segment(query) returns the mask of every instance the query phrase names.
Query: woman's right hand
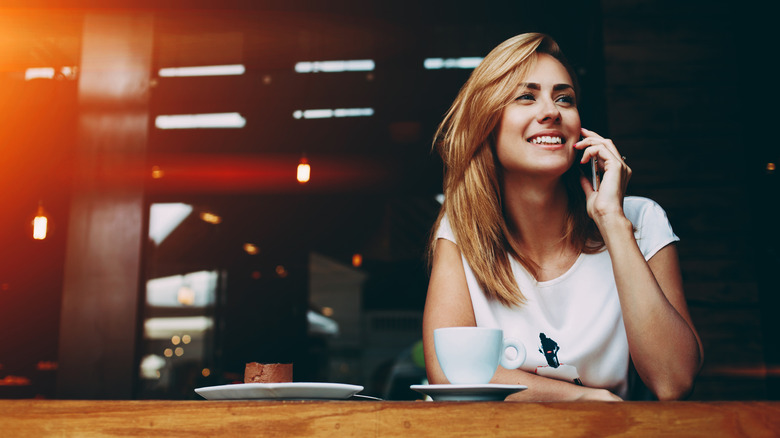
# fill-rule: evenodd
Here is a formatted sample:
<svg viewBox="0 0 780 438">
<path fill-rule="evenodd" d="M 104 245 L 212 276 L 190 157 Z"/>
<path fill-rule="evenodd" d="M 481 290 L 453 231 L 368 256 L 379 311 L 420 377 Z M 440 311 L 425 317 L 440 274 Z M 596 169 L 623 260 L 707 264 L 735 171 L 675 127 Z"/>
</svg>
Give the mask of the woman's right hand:
<svg viewBox="0 0 780 438">
<path fill-rule="evenodd" d="M 588 214 L 596 223 L 602 231 L 602 219 L 616 214 L 624 219 L 623 206 L 623 201 L 632 172 L 630 168 L 625 162 L 612 141 L 604 138 L 592 131 L 582 128 L 583 139 L 573 145 L 577 149 L 584 150 L 581 161 L 581 165 L 592 159 L 596 159 L 600 170 L 604 172 L 602 177 L 601 184 L 597 190 L 586 177 L 581 176 L 581 184 L 586 196 Z"/>
</svg>

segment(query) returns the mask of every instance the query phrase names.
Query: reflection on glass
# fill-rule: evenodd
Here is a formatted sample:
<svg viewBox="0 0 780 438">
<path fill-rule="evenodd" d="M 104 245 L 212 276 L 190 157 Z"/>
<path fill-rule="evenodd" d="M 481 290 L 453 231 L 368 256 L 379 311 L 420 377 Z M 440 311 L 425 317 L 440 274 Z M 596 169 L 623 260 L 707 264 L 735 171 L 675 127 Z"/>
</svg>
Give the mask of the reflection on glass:
<svg viewBox="0 0 780 438">
<path fill-rule="evenodd" d="M 246 124 L 246 119 L 237 112 L 229 113 L 191 114 L 169 115 L 160 115 L 155 118 L 155 126 L 159 129 L 186 129 L 209 128 L 243 128 Z"/>
<path fill-rule="evenodd" d="M 209 76 L 218 76 L 241 75 L 245 73 L 245 66 L 240 64 L 235 64 L 231 65 L 196 66 L 188 67 L 181 67 L 161 68 L 159 71 L 159 77 L 186 77 Z"/>
<path fill-rule="evenodd" d="M 202 371 L 213 366 L 214 354 L 213 350 L 215 325 L 214 312 L 220 277 L 219 272 L 206 270 L 150 279 L 146 283 L 145 317 L 143 325 L 143 348 L 139 371 L 140 383 L 139 398 L 193 398 L 189 391 L 179 392 L 184 388 L 189 390 L 198 385 L 199 380 L 206 377 Z"/>
<path fill-rule="evenodd" d="M 428 70 L 447 69 L 474 69 L 484 59 L 480 57 L 462 57 L 460 58 L 428 58 L 424 60 L 424 68 Z"/>
<path fill-rule="evenodd" d="M 373 71 L 375 67 L 374 61 L 369 59 L 363 60 L 345 60 L 329 61 L 299 62 L 295 64 L 295 71 L 298 73 L 337 72 L 358 71 Z"/>
<path fill-rule="evenodd" d="M 293 117 L 296 119 L 313 119 L 332 118 L 355 117 L 368 117 L 374 115 L 374 108 L 338 108 L 336 109 L 317 109 L 297 110 L 293 112 Z"/>
<path fill-rule="evenodd" d="M 215 299 L 218 275 L 217 271 L 200 271 L 187 274 L 152 279 L 147 282 L 147 304 L 156 307 L 179 307 L 183 306 L 198 307 L 205 307 L 213 304 Z"/>
<path fill-rule="evenodd" d="M 149 237 L 156 245 L 160 245 L 171 232 L 175 229 L 189 216 L 193 209 L 191 205 L 180 203 L 157 203 L 151 205 L 150 209 L 149 232 Z"/>
<path fill-rule="evenodd" d="M 78 68 L 74 66 L 63 66 L 58 71 L 52 67 L 48 67 L 26 68 L 24 76 L 25 80 L 28 81 L 35 79 L 75 79 Z"/>
</svg>

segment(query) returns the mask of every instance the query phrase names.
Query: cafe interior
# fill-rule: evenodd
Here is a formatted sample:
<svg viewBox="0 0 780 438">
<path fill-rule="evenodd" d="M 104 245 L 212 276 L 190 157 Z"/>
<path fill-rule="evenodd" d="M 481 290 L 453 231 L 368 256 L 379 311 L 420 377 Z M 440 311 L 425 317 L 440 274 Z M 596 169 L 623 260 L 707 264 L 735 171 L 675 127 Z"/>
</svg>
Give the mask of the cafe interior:
<svg viewBox="0 0 780 438">
<path fill-rule="evenodd" d="M 634 171 L 628 194 L 653 198 L 665 208 L 676 234 L 688 305 L 704 345 L 705 362 L 690 400 L 777 400 L 780 393 L 777 205 L 778 201 L 777 146 L 754 137 L 771 133 L 771 99 L 761 99 L 764 51 L 771 41 L 769 26 L 750 26 L 733 2 L 610 0 L 548 2 L 516 1 L 197 1 L 187 2 L 33 2 L 0 9 L 0 399 L 201 400 L 195 388 L 242 382 L 245 362 L 294 363 L 294 381 L 351 383 L 365 387 L 364 393 L 387 400 L 420 399 L 408 386 L 425 382 L 420 332 L 428 279 L 427 242 L 442 201 L 442 162 L 431 146 L 436 127 L 473 68 L 495 45 L 519 32 L 545 32 L 557 40 L 580 76 L 582 124 L 613 139 Z"/>
</svg>

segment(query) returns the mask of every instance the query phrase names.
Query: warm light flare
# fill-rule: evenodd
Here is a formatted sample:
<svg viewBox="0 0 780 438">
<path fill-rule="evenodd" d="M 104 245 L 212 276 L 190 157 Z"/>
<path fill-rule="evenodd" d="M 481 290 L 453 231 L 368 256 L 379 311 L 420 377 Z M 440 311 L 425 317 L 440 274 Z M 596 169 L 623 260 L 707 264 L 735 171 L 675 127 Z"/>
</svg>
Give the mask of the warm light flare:
<svg viewBox="0 0 780 438">
<path fill-rule="evenodd" d="M 1 379 L 0 380 L 0 386 L 28 386 L 32 384 L 32 382 L 29 378 L 21 376 L 8 375 Z"/>
<path fill-rule="evenodd" d="M 58 369 L 58 362 L 54 361 L 39 361 L 36 366 L 37 371 L 38 370 L 45 371 L 54 371 Z"/>
<path fill-rule="evenodd" d="M 164 176 L 164 172 L 160 167 L 155 165 L 156 166 L 152 166 L 152 178 L 156 179 L 160 179 Z"/>
<path fill-rule="evenodd" d="M 359 267 L 362 265 L 363 259 L 362 255 L 357 253 L 352 256 L 352 265 L 355 267 Z"/>
<path fill-rule="evenodd" d="M 157 164 L 164 172 L 164 177 L 159 179 L 149 178 L 148 190 L 155 194 L 205 193 L 268 192 L 282 193 L 287 192 L 297 193 L 301 188 L 301 184 L 297 179 L 297 167 L 304 153 L 300 151 L 293 155 L 237 155 L 223 154 L 216 158 L 213 154 L 179 154 L 159 157 Z M 315 174 L 309 176 L 316 178 L 316 190 L 326 189 L 353 190 L 357 187 L 364 187 L 380 184 L 394 183 L 401 180 L 398 164 L 393 161 L 351 157 L 333 157 L 317 156 Z M 310 166 L 314 167 L 313 159 L 308 157 Z"/>
<path fill-rule="evenodd" d="M 308 182 L 310 179 L 311 169 L 306 158 L 302 158 L 297 167 L 297 179 L 301 184 Z"/>
</svg>

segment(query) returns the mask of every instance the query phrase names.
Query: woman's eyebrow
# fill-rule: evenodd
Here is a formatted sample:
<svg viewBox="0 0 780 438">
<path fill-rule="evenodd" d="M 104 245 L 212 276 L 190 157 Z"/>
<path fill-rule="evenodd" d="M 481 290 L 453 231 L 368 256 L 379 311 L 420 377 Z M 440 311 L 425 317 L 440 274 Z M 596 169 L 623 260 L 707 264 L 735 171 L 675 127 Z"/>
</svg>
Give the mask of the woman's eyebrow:
<svg viewBox="0 0 780 438">
<path fill-rule="evenodd" d="M 519 84 L 519 88 L 524 88 L 536 90 L 541 90 L 541 84 L 537 83 L 529 82 L 524 82 Z M 562 83 L 560 84 L 555 84 L 553 87 L 553 91 L 559 91 L 567 89 L 573 89 L 573 86 L 570 84 Z"/>
</svg>

